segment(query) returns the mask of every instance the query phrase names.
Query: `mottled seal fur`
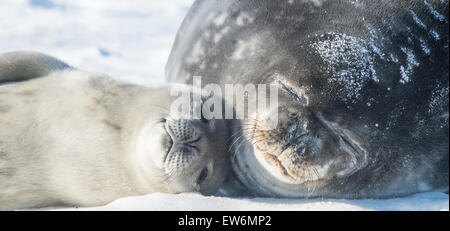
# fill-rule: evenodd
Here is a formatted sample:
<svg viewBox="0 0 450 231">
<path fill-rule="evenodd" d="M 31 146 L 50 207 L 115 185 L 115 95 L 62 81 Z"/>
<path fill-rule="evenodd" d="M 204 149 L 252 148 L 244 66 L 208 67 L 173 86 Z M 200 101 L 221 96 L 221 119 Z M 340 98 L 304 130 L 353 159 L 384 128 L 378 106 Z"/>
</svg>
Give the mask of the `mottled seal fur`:
<svg viewBox="0 0 450 231">
<path fill-rule="evenodd" d="M 449 89 L 449 33 L 448 0 L 403 0 L 263 0 L 259 1 L 245 0 L 196 0 L 180 28 L 166 68 L 167 80 L 174 82 L 191 83 L 193 76 L 201 76 L 203 84 L 274 84 L 279 87 L 279 123 L 276 129 L 269 131 L 262 129 L 265 125 L 258 114 L 251 115 L 250 121 L 238 120 L 233 124 L 233 171 L 222 190 L 229 194 L 287 197 L 381 198 L 406 195 L 418 192 L 437 190 L 448 191 L 449 171 L 448 93 Z"/>
</svg>

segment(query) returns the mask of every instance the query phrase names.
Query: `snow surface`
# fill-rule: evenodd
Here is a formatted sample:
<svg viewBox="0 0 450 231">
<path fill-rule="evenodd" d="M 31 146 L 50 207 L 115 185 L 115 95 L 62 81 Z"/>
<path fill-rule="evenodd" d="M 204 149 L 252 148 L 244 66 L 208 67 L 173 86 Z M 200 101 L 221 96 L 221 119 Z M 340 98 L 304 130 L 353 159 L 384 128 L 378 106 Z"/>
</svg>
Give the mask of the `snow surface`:
<svg viewBox="0 0 450 231">
<path fill-rule="evenodd" d="M 181 211 L 215 211 L 219 210 L 232 211 L 240 210 L 251 211 L 345 211 L 361 211 L 384 210 L 392 211 L 403 210 L 435 210 L 448 211 L 449 207 L 449 199 L 447 194 L 435 192 L 419 194 L 404 198 L 397 198 L 385 200 L 348 200 L 326 199 L 287 199 L 257 198 L 249 199 L 241 198 L 207 197 L 192 193 L 186 193 L 177 195 L 163 194 L 158 193 L 145 196 L 124 198 L 115 201 L 103 207 L 83 208 L 73 208 L 67 209 L 49 208 L 53 210 L 81 210 L 85 211 L 94 210 L 112 210 L 116 211 L 129 210 L 142 210 L 146 211 L 150 210 Z"/>
<path fill-rule="evenodd" d="M 193 0 L 129 0 L 125 1 L 91 0 L 2 0 L 0 6 L 0 53 L 17 50 L 31 50 L 43 52 L 59 58 L 71 65 L 83 70 L 105 73 L 112 76 L 137 83 L 164 83 L 164 68 L 177 30 L 181 23 Z"/>
<path fill-rule="evenodd" d="M 193 0 L 160 0 L 156 1 L 140 0 L 114 1 L 102 0 L 2 0 L 0 7 L 0 53 L 17 50 L 31 50 L 43 52 L 59 58 L 71 65 L 83 70 L 105 73 L 117 78 L 141 84 L 160 84 L 164 82 L 164 69 L 177 29 L 180 25 Z M 386 200 L 347 200 L 325 199 L 288 199 L 207 197 L 192 193 L 174 195 L 155 193 L 146 196 L 123 198 L 102 207 L 88 208 L 46 208 L 50 210 L 192 210 L 445 210 L 449 211 L 449 199 L 448 194 L 433 192 L 419 194 L 403 198 L 397 198 Z"/>
</svg>

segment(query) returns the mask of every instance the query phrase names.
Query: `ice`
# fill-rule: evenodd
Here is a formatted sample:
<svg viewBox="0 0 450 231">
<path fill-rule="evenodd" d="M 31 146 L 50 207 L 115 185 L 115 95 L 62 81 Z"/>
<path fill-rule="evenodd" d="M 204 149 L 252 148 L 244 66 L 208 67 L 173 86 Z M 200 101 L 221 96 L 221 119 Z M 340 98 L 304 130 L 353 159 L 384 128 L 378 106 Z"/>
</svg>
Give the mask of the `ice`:
<svg viewBox="0 0 450 231">
<path fill-rule="evenodd" d="M 426 210 L 449 211 L 449 198 L 447 194 L 436 192 L 429 193 L 424 193 L 402 198 L 384 199 L 349 200 L 339 199 L 284 199 L 262 198 L 232 198 L 205 196 L 193 193 L 188 193 L 173 195 L 157 193 L 144 196 L 124 198 L 115 201 L 103 207 L 83 208 L 50 208 L 50 210 L 111 210 L 118 211 L 129 210 L 158 211 L 162 210 L 167 211 L 216 211 L 220 210 L 231 211 L 239 210 L 264 211 L 319 211 L 328 210 L 351 211 L 362 211 L 380 210 L 387 211 L 410 210 Z"/>
<path fill-rule="evenodd" d="M 83 70 L 104 73 L 122 79 L 137 83 L 154 84 L 164 83 L 164 68 L 178 28 L 193 1 L 187 0 L 154 1 L 140 0 L 119 1 L 113 2 L 105 0 L 92 1 L 86 0 L 69 1 L 59 0 L 3 0 L 0 6 L 0 53 L 17 50 L 31 50 L 43 52 L 59 58 L 71 65 Z"/>
</svg>

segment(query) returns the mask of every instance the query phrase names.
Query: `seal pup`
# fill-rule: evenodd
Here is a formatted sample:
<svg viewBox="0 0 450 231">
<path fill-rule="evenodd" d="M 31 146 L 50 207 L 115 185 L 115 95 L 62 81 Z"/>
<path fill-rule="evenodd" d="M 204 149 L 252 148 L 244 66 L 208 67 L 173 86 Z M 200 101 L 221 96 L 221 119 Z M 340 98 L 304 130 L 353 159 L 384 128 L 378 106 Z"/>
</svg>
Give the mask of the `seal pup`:
<svg viewBox="0 0 450 231">
<path fill-rule="evenodd" d="M 251 115 L 249 120 L 240 120 L 233 123 L 232 134 L 237 134 L 233 142 L 232 173 L 223 189 L 230 195 L 236 194 L 281 197 L 383 198 L 407 195 L 412 193 L 437 190 L 448 191 L 449 171 L 448 93 L 449 89 L 449 32 L 448 1 L 444 0 L 382 0 L 378 1 L 364 0 L 229 0 L 196 0 L 180 28 L 166 68 L 166 77 L 171 82 L 192 83 L 192 76 L 201 76 L 203 84 L 259 84 L 276 85 L 279 90 L 279 109 L 275 112 L 265 111 Z M 278 113 L 279 121 L 276 129 L 265 131 L 265 121 L 260 117 L 266 113 Z"/>
<path fill-rule="evenodd" d="M 225 178 L 229 164 L 225 140 L 229 134 L 224 120 L 188 119 L 176 119 L 168 108 L 175 99 L 169 92 L 174 89 L 192 96 L 196 93 L 185 85 L 175 84 L 153 88 L 128 84 L 114 80 L 104 75 L 77 70 L 54 58 L 43 54 L 30 52 L 14 52 L 0 55 L 0 132 L 0 210 L 7 210 L 25 208 L 55 206 L 100 206 L 121 197 L 146 194 L 154 192 L 173 193 L 196 191 L 207 195 L 215 193 Z"/>
</svg>

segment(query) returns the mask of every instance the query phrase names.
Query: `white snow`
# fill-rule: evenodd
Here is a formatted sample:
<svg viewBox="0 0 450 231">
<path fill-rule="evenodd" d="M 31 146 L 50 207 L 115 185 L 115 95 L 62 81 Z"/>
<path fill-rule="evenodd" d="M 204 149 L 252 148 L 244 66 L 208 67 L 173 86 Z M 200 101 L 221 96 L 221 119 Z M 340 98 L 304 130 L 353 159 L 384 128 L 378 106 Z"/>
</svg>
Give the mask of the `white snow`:
<svg viewBox="0 0 450 231">
<path fill-rule="evenodd" d="M 420 41 L 422 50 L 426 55 L 430 55 L 431 53 L 431 51 L 427 44 L 425 40 L 421 38 Z"/>
<path fill-rule="evenodd" d="M 435 40 L 440 40 L 440 36 L 439 33 L 434 30 L 430 30 L 431 35 L 432 35 Z"/>
<path fill-rule="evenodd" d="M 355 102 L 360 98 L 362 89 L 368 82 L 371 79 L 376 82 L 380 82 L 373 66 L 373 59 L 367 46 L 366 42 L 354 37 L 341 33 L 329 32 L 331 33 L 316 35 L 317 41 L 308 45 L 318 53 L 325 62 L 325 64 L 322 68 L 330 75 L 328 82 L 335 83 L 344 86 L 340 92 L 337 92 L 339 96 L 346 101 Z M 369 47 L 378 51 L 379 54 L 383 54 L 375 44 L 370 43 Z M 375 36 L 374 31 L 371 35 Z M 324 40 L 321 38 L 327 38 Z"/>
<path fill-rule="evenodd" d="M 169 55 L 170 49 L 175 39 L 175 34 L 191 4 L 194 0 L 174 0 L 166 1 L 130 0 L 124 1 L 92 0 L 2 0 L 0 6 L 0 53 L 17 50 L 33 50 L 43 52 L 59 58 L 73 66 L 84 70 L 105 73 L 112 76 L 138 83 L 162 83 L 164 79 L 164 67 Z"/>
<path fill-rule="evenodd" d="M 419 66 L 420 64 L 416 59 L 413 51 L 410 49 L 402 47 L 401 49 L 403 53 L 405 53 L 407 56 L 407 66 L 406 70 L 405 68 L 402 64 L 400 68 L 401 77 L 400 82 L 404 84 L 404 83 L 408 83 L 410 80 L 410 75 L 413 74 L 414 70 L 414 68 Z"/>
<path fill-rule="evenodd" d="M 117 78 L 144 84 L 159 84 L 164 82 L 164 69 L 177 29 L 180 25 L 193 0 L 171 0 L 159 1 L 137 0 L 118 1 L 98 0 L 2 0 L 0 7 L 0 53 L 17 50 L 31 50 L 40 51 L 55 56 L 76 67 L 85 70 L 105 73 Z M 384 200 L 347 200 L 325 199 L 279 199 L 257 198 L 250 199 L 240 198 L 207 197 L 192 193 L 173 195 L 156 193 L 145 196 L 120 199 L 102 207 L 88 208 L 46 208 L 51 210 L 55 209 L 76 210 L 449 210 L 449 194 L 432 192 L 419 194 L 407 197 Z M 227 18 L 221 15 L 215 19 L 220 26 Z M 439 35 L 435 33 L 435 38 L 439 40 Z M 371 65 L 367 61 L 361 65 Z M 319 5 L 321 1 L 314 1 Z"/>
<path fill-rule="evenodd" d="M 142 210 L 148 211 L 149 210 L 157 211 L 161 210 L 170 211 L 212 211 L 221 210 L 232 211 L 236 210 L 265 211 L 295 211 L 340 210 L 338 211 L 383 210 L 393 211 L 402 210 L 444 210 L 448 211 L 449 207 L 448 195 L 443 193 L 434 192 L 414 195 L 404 198 L 398 198 L 382 200 L 369 199 L 365 200 L 311 199 L 297 199 L 245 198 L 208 197 L 193 193 L 187 193 L 176 195 L 162 194 L 158 193 L 145 196 L 124 198 L 115 201 L 103 207 L 83 208 L 49 208 L 52 210 Z"/>
<path fill-rule="evenodd" d="M 441 14 L 436 10 L 435 10 L 431 4 L 426 1 L 424 1 L 425 5 L 428 7 L 429 11 L 433 14 L 435 18 L 442 22 L 445 21 L 446 21 L 445 16 Z"/>
<path fill-rule="evenodd" d="M 413 18 L 416 23 L 417 24 L 422 27 L 422 28 L 427 29 L 427 27 L 419 18 L 414 11 L 410 10 L 410 12 Z"/>
</svg>

